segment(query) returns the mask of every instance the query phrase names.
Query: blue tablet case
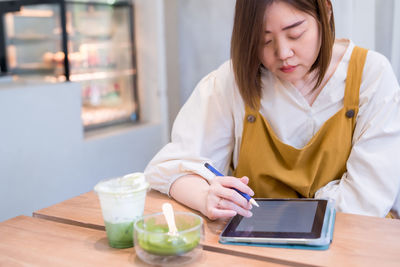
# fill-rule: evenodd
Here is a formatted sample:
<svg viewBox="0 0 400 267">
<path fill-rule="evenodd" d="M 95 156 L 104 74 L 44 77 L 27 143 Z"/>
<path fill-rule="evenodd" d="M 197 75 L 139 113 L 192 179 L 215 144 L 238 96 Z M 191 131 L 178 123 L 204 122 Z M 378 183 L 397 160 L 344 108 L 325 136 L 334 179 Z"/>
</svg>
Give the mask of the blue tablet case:
<svg viewBox="0 0 400 267">
<path fill-rule="evenodd" d="M 318 250 L 327 250 L 329 247 L 332 241 L 333 237 L 333 232 L 334 228 L 336 211 L 332 204 L 329 208 L 329 209 L 333 209 L 331 211 L 331 216 L 326 216 L 324 220 L 324 226 L 322 230 L 322 235 L 330 234 L 330 242 L 326 245 L 306 245 L 300 244 L 302 245 L 292 244 L 272 244 L 270 243 L 266 244 L 258 243 L 236 242 L 222 242 L 220 238 L 219 243 L 223 244 L 236 245 L 252 246 L 265 247 L 288 248 L 295 249 Z M 326 223 L 330 218 L 332 216 L 332 224 Z M 328 214 L 330 213 L 328 210 Z"/>
</svg>

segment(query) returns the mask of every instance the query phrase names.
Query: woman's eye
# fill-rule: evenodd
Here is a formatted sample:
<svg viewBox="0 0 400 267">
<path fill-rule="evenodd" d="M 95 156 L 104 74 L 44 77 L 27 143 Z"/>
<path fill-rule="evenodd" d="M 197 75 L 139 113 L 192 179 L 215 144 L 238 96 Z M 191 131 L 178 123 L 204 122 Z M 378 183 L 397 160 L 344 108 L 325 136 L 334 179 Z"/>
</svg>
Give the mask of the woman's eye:
<svg viewBox="0 0 400 267">
<path fill-rule="evenodd" d="M 300 38 L 302 36 L 300 35 L 296 36 L 289 36 L 289 39 L 294 40 L 296 40 Z"/>
<path fill-rule="evenodd" d="M 265 43 L 265 45 L 269 45 L 272 41 L 273 40 L 267 40 Z"/>
<path fill-rule="evenodd" d="M 296 40 L 300 38 L 300 36 L 301 38 L 304 33 L 303 31 L 303 33 L 294 35 L 290 35 L 289 38 L 289 39 L 294 40 Z"/>
</svg>

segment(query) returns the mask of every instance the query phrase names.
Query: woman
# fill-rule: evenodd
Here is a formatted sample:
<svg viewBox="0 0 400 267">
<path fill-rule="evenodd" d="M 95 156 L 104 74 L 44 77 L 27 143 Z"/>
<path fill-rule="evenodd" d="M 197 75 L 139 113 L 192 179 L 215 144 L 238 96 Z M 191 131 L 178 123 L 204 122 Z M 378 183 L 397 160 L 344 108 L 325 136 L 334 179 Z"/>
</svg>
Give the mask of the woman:
<svg viewBox="0 0 400 267">
<path fill-rule="evenodd" d="M 400 148 L 400 89 L 389 62 L 381 54 L 356 47 L 350 40 L 335 40 L 332 8 L 330 0 L 237 0 L 231 44 L 231 60 L 204 78 L 198 85 L 176 118 L 172 133 L 172 141 L 163 148 L 148 165 L 145 172 L 153 188 L 170 195 L 178 201 L 201 212 L 211 219 L 239 215 L 251 216 L 251 205 L 232 188 L 257 197 L 285 197 L 330 198 L 335 199 L 337 211 L 385 217 L 394 205 L 400 184 L 400 165 L 394 161 Z M 216 177 L 203 165 L 206 161 L 228 176 Z M 232 176 L 227 175 L 230 166 L 233 171 Z"/>
</svg>

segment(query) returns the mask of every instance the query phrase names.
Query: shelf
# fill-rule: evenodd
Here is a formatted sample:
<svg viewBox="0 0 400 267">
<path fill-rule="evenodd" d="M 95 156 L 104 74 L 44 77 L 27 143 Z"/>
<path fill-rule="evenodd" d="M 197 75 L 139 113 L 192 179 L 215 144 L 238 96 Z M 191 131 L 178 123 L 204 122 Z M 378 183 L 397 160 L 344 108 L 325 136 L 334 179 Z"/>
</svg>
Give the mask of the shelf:
<svg viewBox="0 0 400 267">
<path fill-rule="evenodd" d="M 23 63 L 25 64 L 21 64 L 17 67 L 10 69 L 11 73 L 18 75 L 23 74 L 53 74 L 54 76 L 55 68 L 42 63 Z"/>
<path fill-rule="evenodd" d="M 54 14 L 53 10 L 39 10 L 26 8 L 22 7 L 21 10 L 21 11 L 13 13 L 14 16 L 23 17 L 46 18 L 54 18 Z M 50 2 L 49 4 L 51 4 Z M 54 6 L 54 3 L 53 4 Z"/>
<path fill-rule="evenodd" d="M 90 2 L 83 0 L 66 0 L 65 3 L 69 5 L 79 4 L 84 5 L 96 5 L 113 7 L 121 5 L 125 6 L 129 6 L 131 3 L 127 0 L 123 0 L 107 1 L 107 2 L 103 0 L 91 0 Z"/>
<path fill-rule="evenodd" d="M 70 80 L 78 82 L 83 81 L 93 80 L 108 79 L 116 78 L 122 76 L 129 76 L 134 75 L 136 74 L 136 70 L 132 69 L 128 70 L 116 71 L 108 71 L 90 72 L 78 74 L 73 74 L 70 76 Z"/>
<path fill-rule="evenodd" d="M 117 45 L 113 41 L 111 36 L 99 36 L 77 35 L 68 35 L 68 41 L 72 41 L 74 45 L 82 45 L 86 44 L 92 46 L 99 46 L 97 47 L 103 46 L 108 43 L 113 43 L 113 47 L 128 48 L 130 47 L 130 43 L 126 41 L 122 41 Z M 61 38 L 59 36 L 37 35 L 33 35 L 29 36 L 25 35 L 21 36 L 8 37 L 8 45 L 22 45 L 34 43 L 51 42 L 60 42 Z"/>
<path fill-rule="evenodd" d="M 90 34 L 78 32 L 73 33 L 75 34 L 71 34 L 68 36 L 70 40 L 74 40 L 72 41 L 79 40 L 85 40 L 102 41 L 111 41 L 113 36 L 111 35 L 113 34 Z"/>
<path fill-rule="evenodd" d="M 51 37 L 42 35 L 30 35 L 32 36 L 27 35 L 25 36 L 19 36 L 9 37 L 9 45 L 23 45 L 31 43 L 36 43 L 47 42 L 51 41 L 52 42 L 56 41 L 60 41 L 60 38 L 55 37 Z"/>
<path fill-rule="evenodd" d="M 86 107 L 82 106 L 82 113 L 81 117 L 85 130 L 117 124 L 123 122 L 133 121 L 137 116 L 135 112 L 131 109 L 122 107 L 117 108 L 97 107 Z"/>
</svg>

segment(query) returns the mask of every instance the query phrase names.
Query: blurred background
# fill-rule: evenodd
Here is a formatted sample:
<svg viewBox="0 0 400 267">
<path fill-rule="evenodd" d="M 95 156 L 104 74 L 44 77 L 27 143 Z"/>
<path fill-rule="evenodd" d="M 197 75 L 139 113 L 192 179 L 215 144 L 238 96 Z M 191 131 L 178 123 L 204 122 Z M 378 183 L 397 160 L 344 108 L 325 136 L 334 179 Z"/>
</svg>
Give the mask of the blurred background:
<svg viewBox="0 0 400 267">
<path fill-rule="evenodd" d="M 161 147 L 167 143 L 174 118 L 201 78 L 229 59 L 230 41 L 235 0 L 138 0 L 130 1 L 102 0 L 78 0 L 66 1 L 33 0 L 11 1 L 0 0 L 0 128 L 0 221 L 22 214 L 29 215 L 34 211 L 51 205 L 91 190 L 98 181 L 138 171 L 143 171 L 147 163 Z M 337 38 L 351 38 L 357 45 L 383 53 L 391 62 L 396 75 L 400 79 L 400 0 L 333 0 Z"/>
</svg>

